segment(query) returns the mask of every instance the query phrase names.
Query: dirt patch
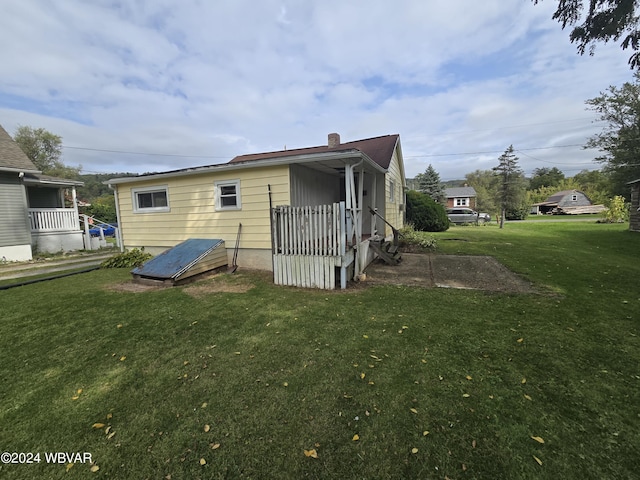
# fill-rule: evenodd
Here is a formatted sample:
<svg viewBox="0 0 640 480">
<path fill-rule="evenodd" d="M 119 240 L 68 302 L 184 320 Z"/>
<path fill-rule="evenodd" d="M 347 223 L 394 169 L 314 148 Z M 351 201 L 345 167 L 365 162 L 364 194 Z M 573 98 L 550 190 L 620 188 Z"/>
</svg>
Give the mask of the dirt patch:
<svg viewBox="0 0 640 480">
<path fill-rule="evenodd" d="M 488 291 L 514 293 L 532 293 L 536 291 L 532 284 L 508 269 L 492 257 L 484 256 L 472 256 L 419 254 L 403 253 L 401 263 L 396 266 L 375 262 L 368 266 L 366 270 L 366 284 L 391 284 L 426 287 L 436 287 L 483 290 Z"/>
<path fill-rule="evenodd" d="M 105 287 L 107 290 L 120 292 L 139 293 L 163 289 L 169 287 L 161 285 L 148 285 L 134 282 L 130 280 L 125 282 L 109 285 Z"/>
<path fill-rule="evenodd" d="M 220 277 L 216 276 L 203 282 L 199 282 L 195 284 L 185 287 L 183 291 L 194 298 L 200 298 L 215 293 L 245 293 L 253 288 L 255 284 L 248 282 L 244 277 L 239 280 L 233 279 L 234 281 L 227 276 L 221 275 Z"/>
</svg>

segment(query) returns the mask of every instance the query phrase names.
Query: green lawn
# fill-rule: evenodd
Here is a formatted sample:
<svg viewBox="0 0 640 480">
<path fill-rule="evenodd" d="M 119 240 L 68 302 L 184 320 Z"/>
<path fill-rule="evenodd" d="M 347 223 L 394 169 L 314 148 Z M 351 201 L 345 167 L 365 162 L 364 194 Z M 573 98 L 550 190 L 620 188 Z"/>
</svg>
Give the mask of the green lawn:
<svg viewBox="0 0 640 480">
<path fill-rule="evenodd" d="M 454 228 L 436 235 L 440 254 L 490 254 L 537 285 L 542 294 L 509 295 L 447 289 L 372 287 L 330 292 L 275 287 L 264 273 L 241 271 L 185 287 L 139 293 L 125 292 L 112 288 L 131 278 L 126 270 L 101 270 L 0 292 L 0 451 L 42 453 L 39 465 L 0 464 L 0 478 L 294 478 L 450 478 L 535 479 L 636 478 L 640 445 L 640 234 L 627 232 L 628 226 L 571 222 Z M 98 470 L 92 473 L 90 464 L 46 464 L 44 452 L 90 452 Z M 314 449 L 318 458 L 304 455 Z"/>
</svg>

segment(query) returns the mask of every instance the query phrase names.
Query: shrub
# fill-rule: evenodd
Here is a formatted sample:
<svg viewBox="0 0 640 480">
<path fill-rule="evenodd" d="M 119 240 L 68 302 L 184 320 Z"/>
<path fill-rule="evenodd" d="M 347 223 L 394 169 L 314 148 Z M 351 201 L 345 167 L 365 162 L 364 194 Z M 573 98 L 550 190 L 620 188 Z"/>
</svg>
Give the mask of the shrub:
<svg viewBox="0 0 640 480">
<path fill-rule="evenodd" d="M 144 252 L 144 246 L 141 250 L 136 248 L 114 256 L 101 263 L 101 268 L 131 268 L 138 267 L 153 257 L 151 254 Z"/>
<path fill-rule="evenodd" d="M 427 195 L 413 190 L 409 190 L 406 195 L 407 203 L 407 221 L 412 224 L 415 230 L 435 232 L 446 231 L 449 227 L 449 220 L 447 216 L 445 208 Z"/>
<path fill-rule="evenodd" d="M 437 247 L 437 242 L 433 235 L 428 235 L 423 232 L 419 232 L 414 229 L 413 225 L 410 224 L 400 230 L 401 235 L 400 240 L 401 246 L 419 247 L 420 249 L 427 250 L 435 250 Z"/>
<path fill-rule="evenodd" d="M 604 223 L 621 223 L 629 219 L 629 210 L 628 206 L 625 202 L 624 197 L 620 196 L 615 196 L 607 202 L 608 204 L 608 209 L 604 213 Z"/>
</svg>

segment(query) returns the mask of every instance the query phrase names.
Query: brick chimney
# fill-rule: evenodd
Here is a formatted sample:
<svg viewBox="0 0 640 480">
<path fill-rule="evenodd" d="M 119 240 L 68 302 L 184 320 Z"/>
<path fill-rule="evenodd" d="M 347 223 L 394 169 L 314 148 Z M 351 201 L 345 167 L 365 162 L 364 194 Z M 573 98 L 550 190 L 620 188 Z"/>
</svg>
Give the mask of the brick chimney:
<svg viewBox="0 0 640 480">
<path fill-rule="evenodd" d="M 328 147 L 331 148 L 336 147 L 340 145 L 340 135 L 337 133 L 332 133 L 328 134 Z"/>
</svg>

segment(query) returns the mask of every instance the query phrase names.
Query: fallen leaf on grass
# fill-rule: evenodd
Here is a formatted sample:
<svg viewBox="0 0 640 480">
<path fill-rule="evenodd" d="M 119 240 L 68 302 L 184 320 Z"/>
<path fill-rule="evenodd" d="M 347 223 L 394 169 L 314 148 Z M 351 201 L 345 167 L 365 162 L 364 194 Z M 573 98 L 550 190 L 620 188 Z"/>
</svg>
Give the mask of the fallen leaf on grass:
<svg viewBox="0 0 640 480">
<path fill-rule="evenodd" d="M 540 465 L 544 464 L 543 463 L 537 456 L 533 455 L 534 460 Z"/>
<path fill-rule="evenodd" d="M 543 444 L 545 443 L 544 441 L 541 437 L 537 436 L 531 436 L 531 438 L 539 443 Z"/>
<path fill-rule="evenodd" d="M 415 414 L 417 414 L 418 413 L 417 409 L 413 408 L 410 408 L 410 411 Z"/>
<path fill-rule="evenodd" d="M 419 450 L 417 449 L 419 448 L 414 448 L 416 447 L 412 448 L 411 453 L 413 454 L 417 454 Z"/>
<path fill-rule="evenodd" d="M 462 396 L 465 398 L 471 397 L 470 396 L 470 394 L 466 393 L 465 392 Z"/>
<path fill-rule="evenodd" d="M 92 467 L 91 465 L 90 471 L 95 473 L 96 472 L 98 471 L 100 467 L 97 465 L 93 465 Z"/>
<path fill-rule="evenodd" d="M 524 394 L 524 398 L 530 401 L 532 400 L 532 397 L 528 396 L 530 395 Z"/>
<path fill-rule="evenodd" d="M 208 404 L 206 403 L 208 402 L 204 402 L 201 407 L 202 408 L 206 408 Z"/>
<path fill-rule="evenodd" d="M 429 431 L 425 431 L 427 430 L 423 431 L 423 436 L 427 436 L 429 433 Z"/>
<path fill-rule="evenodd" d="M 363 337 L 363 338 L 368 339 L 369 338 L 368 335 L 364 334 Z M 313 457 L 316 458 L 318 457 Z"/>
<path fill-rule="evenodd" d="M 91 426 L 95 429 L 100 429 L 105 427 L 105 424 L 103 423 L 95 423 Z"/>
<path fill-rule="evenodd" d="M 315 449 L 307 450 L 305 448 L 304 453 L 306 457 L 309 457 L 314 458 L 318 458 L 318 455 L 316 450 Z"/>
<path fill-rule="evenodd" d="M 518 340 L 517 338 L 517 343 L 522 343 L 524 340 L 524 338 L 519 338 Z"/>
<path fill-rule="evenodd" d="M 475 439 L 472 441 L 472 448 L 476 448 L 477 443 Z"/>
<path fill-rule="evenodd" d="M 527 381 L 526 378 L 523 378 L 521 381 L 522 384 L 526 384 Z"/>
<path fill-rule="evenodd" d="M 202 457 L 199 461 L 200 465 L 205 465 L 207 463 L 205 459 L 203 458 Z"/>
<path fill-rule="evenodd" d="M 66 466 L 66 471 L 68 472 L 74 465 L 74 463 L 68 463 Z"/>
<path fill-rule="evenodd" d="M 210 431 L 210 426 L 209 424 L 205 424 L 204 427 L 204 431 L 205 433 Z"/>
<path fill-rule="evenodd" d="M 358 434 L 356 434 L 352 437 L 352 441 L 358 441 L 360 438 Z"/>
<path fill-rule="evenodd" d="M 211 444 L 210 445 L 210 446 L 212 450 L 216 450 L 216 449 L 220 448 L 221 444 L 219 443 L 213 443 Z"/>
<path fill-rule="evenodd" d="M 364 379 L 366 375 L 365 373 L 361 373 L 360 376 L 361 379 Z"/>
<path fill-rule="evenodd" d="M 126 356 L 121 356 L 120 359 L 121 362 L 126 360 Z"/>
<path fill-rule="evenodd" d="M 472 377 L 469 375 L 468 374 L 465 378 L 470 381 L 472 380 Z"/>
<path fill-rule="evenodd" d="M 114 431 L 112 431 L 107 437 L 107 439 L 111 439 L 114 436 L 116 432 Z"/>
<path fill-rule="evenodd" d="M 117 324 L 117 328 L 122 328 L 123 325 L 121 324 Z"/>
<path fill-rule="evenodd" d="M 288 382 L 284 382 L 283 385 L 284 387 L 288 387 Z"/>
</svg>

